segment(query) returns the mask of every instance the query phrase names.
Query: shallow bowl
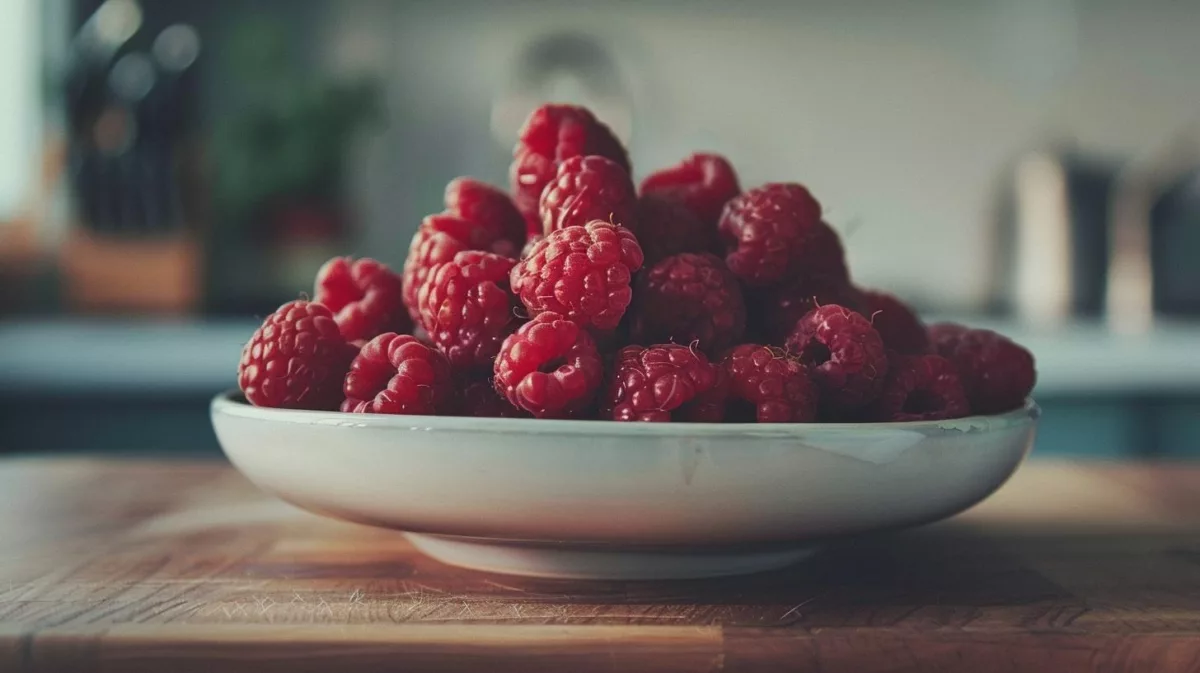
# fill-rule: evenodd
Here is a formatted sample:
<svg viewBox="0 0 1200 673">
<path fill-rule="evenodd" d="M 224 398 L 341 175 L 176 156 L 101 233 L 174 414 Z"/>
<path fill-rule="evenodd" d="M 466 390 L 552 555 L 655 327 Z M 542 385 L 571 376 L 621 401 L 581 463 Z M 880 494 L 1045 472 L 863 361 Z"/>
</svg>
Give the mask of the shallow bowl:
<svg viewBox="0 0 1200 673">
<path fill-rule="evenodd" d="M 256 408 L 232 393 L 217 396 L 210 409 L 220 444 L 233 464 L 260 488 L 313 513 L 403 531 L 420 550 L 444 562 L 487 571 L 538 576 L 624 579 L 679 578 L 739 574 L 781 567 L 809 555 L 823 539 L 932 522 L 964 510 L 991 494 L 1010 476 L 1032 447 L 1039 410 L 1031 400 L 1023 408 L 999 415 L 930 422 L 863 424 L 669 424 L 374 415 Z"/>
</svg>

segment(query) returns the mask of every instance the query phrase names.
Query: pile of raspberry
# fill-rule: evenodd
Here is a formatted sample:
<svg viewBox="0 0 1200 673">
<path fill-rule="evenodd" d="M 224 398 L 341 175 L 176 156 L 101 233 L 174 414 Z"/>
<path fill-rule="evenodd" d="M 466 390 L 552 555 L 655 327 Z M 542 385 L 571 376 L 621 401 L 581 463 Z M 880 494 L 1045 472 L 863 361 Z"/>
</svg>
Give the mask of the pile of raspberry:
<svg viewBox="0 0 1200 673">
<path fill-rule="evenodd" d="M 529 115 L 515 147 L 508 192 L 470 178 L 457 178 L 446 188 L 444 209 L 423 219 L 399 273 L 372 259 L 334 258 L 318 272 L 313 299 L 292 301 L 267 318 L 244 349 L 238 381 L 248 401 L 259 406 L 366 413 L 553 418 L 667 422 L 904 422 L 998 413 L 1021 407 L 1036 381 L 1030 352 L 997 333 L 952 324 L 924 325 L 911 308 L 891 294 L 859 288 L 852 282 L 839 235 L 823 218 L 822 204 L 802 184 L 783 182 L 742 190 L 732 165 L 720 155 L 699 152 L 634 184 L 628 154 L 612 131 L 583 107 L 545 104 Z"/>
</svg>

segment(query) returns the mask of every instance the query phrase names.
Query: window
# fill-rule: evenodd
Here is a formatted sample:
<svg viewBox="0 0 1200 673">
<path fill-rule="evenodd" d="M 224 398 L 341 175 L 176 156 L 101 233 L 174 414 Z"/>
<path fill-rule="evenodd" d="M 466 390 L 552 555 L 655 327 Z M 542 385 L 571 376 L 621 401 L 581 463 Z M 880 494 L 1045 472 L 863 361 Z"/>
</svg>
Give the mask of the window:
<svg viewBox="0 0 1200 673">
<path fill-rule="evenodd" d="M 9 219 L 23 207 L 39 171 L 38 156 L 41 139 L 41 89 L 39 0 L 0 0 L 0 51 L 0 222 Z"/>
</svg>

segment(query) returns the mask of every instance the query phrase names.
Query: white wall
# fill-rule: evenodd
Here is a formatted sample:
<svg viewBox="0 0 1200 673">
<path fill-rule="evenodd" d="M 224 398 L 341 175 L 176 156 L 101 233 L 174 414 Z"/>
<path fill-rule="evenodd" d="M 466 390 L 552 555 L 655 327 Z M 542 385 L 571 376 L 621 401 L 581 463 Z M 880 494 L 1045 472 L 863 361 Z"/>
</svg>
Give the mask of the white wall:
<svg viewBox="0 0 1200 673">
<path fill-rule="evenodd" d="M 587 32 L 609 44 L 629 85 L 633 110 L 632 157 L 640 175 L 702 146 L 725 152 L 735 161 L 747 186 L 770 179 L 808 182 L 825 204 L 835 225 L 858 224 L 848 241 L 854 274 L 864 283 L 884 285 L 951 309 L 980 302 L 986 286 L 988 216 L 999 171 L 1016 152 L 1049 138 L 1075 138 L 1083 148 L 1124 157 L 1157 147 L 1200 113 L 1200 2 L 961 2 L 928 0 L 902 3 L 681 3 L 336 3 L 326 25 L 334 67 L 365 67 L 382 61 L 395 125 L 368 148 L 358 166 L 361 207 L 369 225 L 362 251 L 398 262 L 419 215 L 439 208 L 440 184 L 462 172 L 502 181 L 512 138 L 493 138 L 488 128 L 491 106 L 511 78 L 512 62 L 521 47 L 540 34 L 564 28 Z"/>
</svg>

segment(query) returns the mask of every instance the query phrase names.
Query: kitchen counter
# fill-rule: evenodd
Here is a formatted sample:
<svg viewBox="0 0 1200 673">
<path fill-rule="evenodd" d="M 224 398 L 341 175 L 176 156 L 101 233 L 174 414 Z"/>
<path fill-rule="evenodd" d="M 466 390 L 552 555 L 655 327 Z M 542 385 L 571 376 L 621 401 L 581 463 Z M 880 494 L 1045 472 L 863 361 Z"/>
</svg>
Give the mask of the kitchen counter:
<svg viewBox="0 0 1200 673">
<path fill-rule="evenodd" d="M 251 320 L 176 321 L 72 320 L 0 323 L 0 452 L 61 452 L 213 454 L 218 450 L 206 413 L 212 395 L 235 386 L 240 349 L 258 324 Z M 1036 353 L 1039 375 L 1034 395 L 1045 409 L 1037 451 L 1054 455 L 1196 457 L 1200 446 L 1200 358 L 1194 357 L 1200 340 L 1200 323 L 1161 323 L 1148 336 L 1113 335 L 1098 324 L 1075 324 L 1052 330 L 1036 330 L 1016 324 L 982 323 L 1010 335 Z"/>
<path fill-rule="evenodd" d="M 185 322 L 63 321 L 0 323 L 0 394 L 14 391 L 77 394 L 98 390 L 107 393 L 214 393 L 233 386 L 240 349 L 258 324 L 250 320 Z M 1031 350 L 1037 358 L 1039 378 L 1035 395 L 1045 395 L 1200 394 L 1200 358 L 1195 357 L 1200 338 L 1200 323 L 1163 323 L 1145 336 L 1116 335 L 1097 324 L 1077 324 L 1050 330 L 1034 330 L 1015 323 L 984 322 L 986 326 L 1006 334 Z"/>
<path fill-rule="evenodd" d="M 61 321 L 0 323 L 0 393 L 17 391 L 48 394 L 85 394 L 89 392 L 147 394 L 212 394 L 236 385 L 236 373 L 242 347 L 257 326 L 256 322 L 242 320 L 158 322 L 150 321 Z"/>
<path fill-rule="evenodd" d="M 318 518 L 267 497 L 223 463 L 9 459 L 0 466 L 0 671 L 79 670 L 123 672 L 395 670 L 488 671 L 738 671 L 778 669 L 836 671 L 964 670 L 975 671 L 1185 671 L 1200 667 L 1200 466 L 1030 462 L 993 498 L 956 519 L 913 531 L 833 543 L 815 558 L 781 571 L 741 578 L 678 582 L 590 582 L 512 578 L 448 568 L 420 555 L 397 533 Z"/>
</svg>

